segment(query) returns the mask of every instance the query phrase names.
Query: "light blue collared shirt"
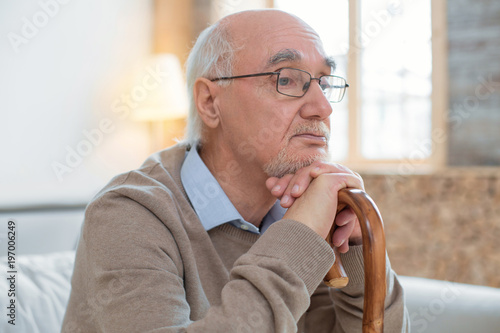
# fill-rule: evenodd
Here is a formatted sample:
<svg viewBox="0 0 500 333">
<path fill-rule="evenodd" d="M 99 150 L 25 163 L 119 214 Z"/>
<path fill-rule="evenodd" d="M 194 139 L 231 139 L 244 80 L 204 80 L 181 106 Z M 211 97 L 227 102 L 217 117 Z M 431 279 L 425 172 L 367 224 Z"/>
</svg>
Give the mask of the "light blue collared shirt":
<svg viewBox="0 0 500 333">
<path fill-rule="evenodd" d="M 238 228 L 258 234 L 262 234 L 271 224 L 278 220 L 282 219 L 287 209 L 280 206 L 278 199 L 264 218 L 261 224 L 260 230 L 254 225 L 244 220 L 240 214 L 236 209 L 200 157 L 194 145 L 187 153 L 181 169 L 181 180 L 187 194 L 205 230 L 209 230 L 223 224 L 228 223 Z"/>
</svg>

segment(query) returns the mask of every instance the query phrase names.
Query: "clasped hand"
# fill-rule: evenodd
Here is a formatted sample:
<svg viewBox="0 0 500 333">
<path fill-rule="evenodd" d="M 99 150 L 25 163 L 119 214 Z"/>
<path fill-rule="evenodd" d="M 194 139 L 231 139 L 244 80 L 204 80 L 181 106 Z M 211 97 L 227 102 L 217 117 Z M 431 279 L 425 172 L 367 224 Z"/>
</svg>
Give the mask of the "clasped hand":
<svg viewBox="0 0 500 333">
<path fill-rule="evenodd" d="M 334 164 L 320 161 L 316 161 L 310 165 L 299 170 L 294 174 L 288 174 L 280 178 L 272 177 L 266 180 L 266 185 L 273 195 L 281 201 L 281 206 L 288 209 L 284 218 L 293 219 L 305 224 L 325 239 L 327 238 L 333 223 L 337 224 L 331 240 L 341 253 L 347 252 L 350 245 L 357 245 L 362 244 L 361 231 L 358 219 L 352 210 L 348 206 L 336 215 L 339 190 L 349 187 L 364 190 L 364 184 L 360 175 L 339 164 Z"/>
</svg>

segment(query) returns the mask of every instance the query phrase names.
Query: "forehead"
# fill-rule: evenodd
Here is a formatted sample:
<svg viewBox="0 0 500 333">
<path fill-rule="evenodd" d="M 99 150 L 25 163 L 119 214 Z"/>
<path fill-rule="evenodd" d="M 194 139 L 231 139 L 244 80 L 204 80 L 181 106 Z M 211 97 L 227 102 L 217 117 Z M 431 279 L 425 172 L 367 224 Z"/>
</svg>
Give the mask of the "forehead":
<svg viewBox="0 0 500 333">
<path fill-rule="evenodd" d="M 231 32 L 232 37 L 239 50 L 236 54 L 235 71 L 242 70 L 252 71 L 266 70 L 278 63 L 287 61 L 303 65 L 309 67 L 312 71 L 316 67 L 326 67 L 330 68 L 333 64 L 324 52 L 321 40 L 315 31 L 305 23 L 297 18 L 284 13 L 269 13 L 272 15 L 263 15 L 244 21 L 237 22 L 235 28 Z"/>
</svg>

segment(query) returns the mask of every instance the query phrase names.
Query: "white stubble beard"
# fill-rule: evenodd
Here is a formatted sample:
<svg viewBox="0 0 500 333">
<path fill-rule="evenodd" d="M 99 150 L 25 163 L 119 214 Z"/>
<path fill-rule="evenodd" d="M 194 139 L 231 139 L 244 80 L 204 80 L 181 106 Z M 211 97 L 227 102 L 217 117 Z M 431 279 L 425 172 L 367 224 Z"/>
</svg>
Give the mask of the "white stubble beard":
<svg viewBox="0 0 500 333">
<path fill-rule="evenodd" d="M 264 165 L 263 170 L 270 177 L 276 177 L 280 178 L 287 174 L 293 174 L 302 168 L 308 166 L 317 160 L 321 160 L 325 161 L 330 160 L 330 154 L 328 146 L 330 135 L 328 128 L 323 122 L 312 122 L 310 123 L 305 123 L 297 127 L 287 139 L 285 145 L 280 150 L 277 155 Z M 325 145 L 326 154 L 318 153 L 305 157 L 299 157 L 292 151 L 290 151 L 290 147 L 288 144 L 291 138 L 295 135 L 309 132 L 322 133 L 326 138 L 326 147 Z"/>
</svg>

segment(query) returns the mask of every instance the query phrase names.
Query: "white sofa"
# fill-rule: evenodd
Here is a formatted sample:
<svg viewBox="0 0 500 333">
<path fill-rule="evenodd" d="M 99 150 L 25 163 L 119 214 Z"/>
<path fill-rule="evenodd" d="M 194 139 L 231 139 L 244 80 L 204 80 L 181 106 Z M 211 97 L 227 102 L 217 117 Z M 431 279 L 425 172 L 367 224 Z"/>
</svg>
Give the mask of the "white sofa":
<svg viewBox="0 0 500 333">
<path fill-rule="evenodd" d="M 0 332 L 25 333 L 46 333 L 59 332 L 70 290 L 70 279 L 73 267 L 76 241 L 83 215 L 83 209 L 62 211 L 57 214 L 22 213 L 15 216 L 16 225 L 18 229 L 18 242 L 20 254 L 16 255 L 16 315 L 15 326 L 8 323 L 9 318 L 2 313 L 0 324 Z M 463 332 L 486 333 L 500 332 L 500 289 L 419 278 L 401 276 L 400 280 L 405 288 L 407 305 L 410 315 L 412 332 L 459 333 Z M 11 283 L 3 277 L 0 281 L 0 306 L 6 314 L 10 298 L 6 295 Z M 3 253 L 6 244 L 6 226 L 0 233 L 0 244 Z M 7 257 L 0 257 L 0 263 L 3 272 L 7 272 Z M 5 214 L 0 213 L 0 222 L 12 219 Z"/>
</svg>

